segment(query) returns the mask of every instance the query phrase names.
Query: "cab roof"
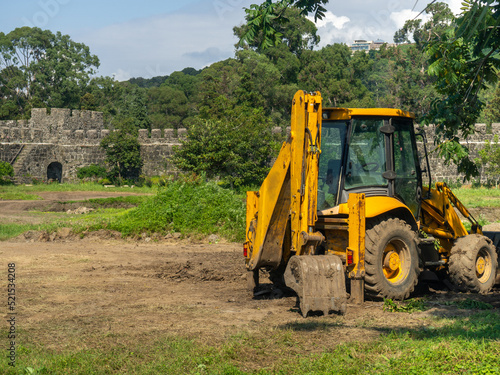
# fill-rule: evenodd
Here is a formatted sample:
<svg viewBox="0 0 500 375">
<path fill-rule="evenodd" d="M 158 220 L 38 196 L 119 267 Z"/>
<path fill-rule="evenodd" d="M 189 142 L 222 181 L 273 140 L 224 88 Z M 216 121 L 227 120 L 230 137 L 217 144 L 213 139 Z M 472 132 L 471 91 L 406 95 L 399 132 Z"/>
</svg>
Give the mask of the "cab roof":
<svg viewBox="0 0 500 375">
<path fill-rule="evenodd" d="M 404 111 L 399 109 L 387 108 L 327 108 L 322 109 L 323 115 L 323 120 L 348 120 L 356 116 L 373 116 L 394 117 L 398 117 L 411 119 L 415 119 L 414 113 L 408 111 Z"/>
</svg>

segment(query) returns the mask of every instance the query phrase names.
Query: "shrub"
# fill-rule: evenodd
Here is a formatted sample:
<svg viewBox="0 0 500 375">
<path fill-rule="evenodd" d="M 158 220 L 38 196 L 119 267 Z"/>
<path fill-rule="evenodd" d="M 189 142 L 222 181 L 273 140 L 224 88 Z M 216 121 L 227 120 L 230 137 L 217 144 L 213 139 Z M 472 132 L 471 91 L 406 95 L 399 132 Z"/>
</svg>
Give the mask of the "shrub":
<svg viewBox="0 0 500 375">
<path fill-rule="evenodd" d="M 203 235 L 218 234 L 230 240 L 243 240 L 245 228 L 245 204 L 243 198 L 230 190 L 221 188 L 214 182 L 206 182 L 193 178 L 170 182 L 158 192 L 156 196 L 150 198 L 137 207 L 110 224 L 108 228 L 121 231 L 123 235 L 139 234 L 143 232 L 150 232 L 165 233 L 171 231 L 187 234 L 199 234 Z"/>
<path fill-rule="evenodd" d="M 14 176 L 14 170 L 11 164 L 3 161 L 0 161 L 0 185 L 12 183 L 11 182 L 9 178 Z"/>
<path fill-rule="evenodd" d="M 97 182 L 102 185 L 111 185 L 112 183 L 109 179 L 105 178 L 102 179 Z"/>
<path fill-rule="evenodd" d="M 105 178 L 107 175 L 106 168 L 102 166 L 92 164 L 78 169 L 77 172 L 77 177 L 80 179 L 91 178 L 89 179 L 96 178 Z"/>
</svg>

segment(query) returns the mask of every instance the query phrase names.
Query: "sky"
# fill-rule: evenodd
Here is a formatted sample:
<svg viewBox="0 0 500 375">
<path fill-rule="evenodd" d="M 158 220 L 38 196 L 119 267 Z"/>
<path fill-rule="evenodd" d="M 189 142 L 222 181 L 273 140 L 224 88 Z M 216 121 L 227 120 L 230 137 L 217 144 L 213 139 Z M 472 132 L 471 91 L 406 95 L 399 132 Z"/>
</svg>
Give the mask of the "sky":
<svg viewBox="0 0 500 375">
<path fill-rule="evenodd" d="M 237 40 L 232 31 L 233 27 L 244 23 L 245 11 L 252 3 L 259 3 L 264 0 L 144 0 L 140 1 L 126 0 L 0 0 L 0 32 L 7 33 L 21 26 L 37 27 L 69 35 L 73 41 L 83 43 L 89 46 L 91 53 L 97 55 L 100 61 L 98 75 L 109 76 L 121 81 L 136 77 L 148 78 L 167 75 L 187 67 L 199 69 L 218 61 L 233 57 Z M 326 6 L 327 10 L 326 17 L 316 23 L 321 40 L 319 47 L 334 43 L 350 44 L 356 39 L 392 41 L 395 31 L 402 27 L 405 21 L 415 17 L 430 2 L 423 0 L 353 0 L 347 1 L 331 0 Z M 461 0 L 446 0 L 455 13 L 459 12 Z"/>
</svg>

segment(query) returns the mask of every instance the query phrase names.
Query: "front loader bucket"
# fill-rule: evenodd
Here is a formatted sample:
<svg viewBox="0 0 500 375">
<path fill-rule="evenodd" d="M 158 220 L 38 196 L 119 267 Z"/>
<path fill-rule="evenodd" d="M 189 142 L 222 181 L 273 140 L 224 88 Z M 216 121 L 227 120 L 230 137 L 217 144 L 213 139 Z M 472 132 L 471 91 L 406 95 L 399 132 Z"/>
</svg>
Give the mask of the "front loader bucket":
<svg viewBox="0 0 500 375">
<path fill-rule="evenodd" d="M 303 317 L 306 317 L 309 311 L 321 311 L 326 315 L 331 311 L 338 312 L 344 314 L 346 310 L 347 298 L 346 293 L 344 269 L 340 258 L 333 255 L 303 255 L 290 257 L 284 276 L 286 285 L 296 292 L 300 301 L 300 307 Z"/>
</svg>

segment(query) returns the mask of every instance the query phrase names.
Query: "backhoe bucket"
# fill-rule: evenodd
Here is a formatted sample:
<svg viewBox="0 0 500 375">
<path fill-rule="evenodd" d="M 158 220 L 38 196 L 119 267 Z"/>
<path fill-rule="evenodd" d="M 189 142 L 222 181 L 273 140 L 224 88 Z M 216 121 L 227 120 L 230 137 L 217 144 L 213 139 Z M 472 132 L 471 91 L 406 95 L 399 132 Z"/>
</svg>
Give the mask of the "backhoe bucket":
<svg viewBox="0 0 500 375">
<path fill-rule="evenodd" d="M 299 297 L 301 313 L 305 318 L 309 311 L 321 311 L 326 315 L 332 311 L 342 314 L 346 313 L 347 295 L 346 297 L 345 276 L 341 259 L 337 256 L 331 255 L 303 255 L 291 257 L 284 274 L 286 285 L 295 291 Z"/>
</svg>

